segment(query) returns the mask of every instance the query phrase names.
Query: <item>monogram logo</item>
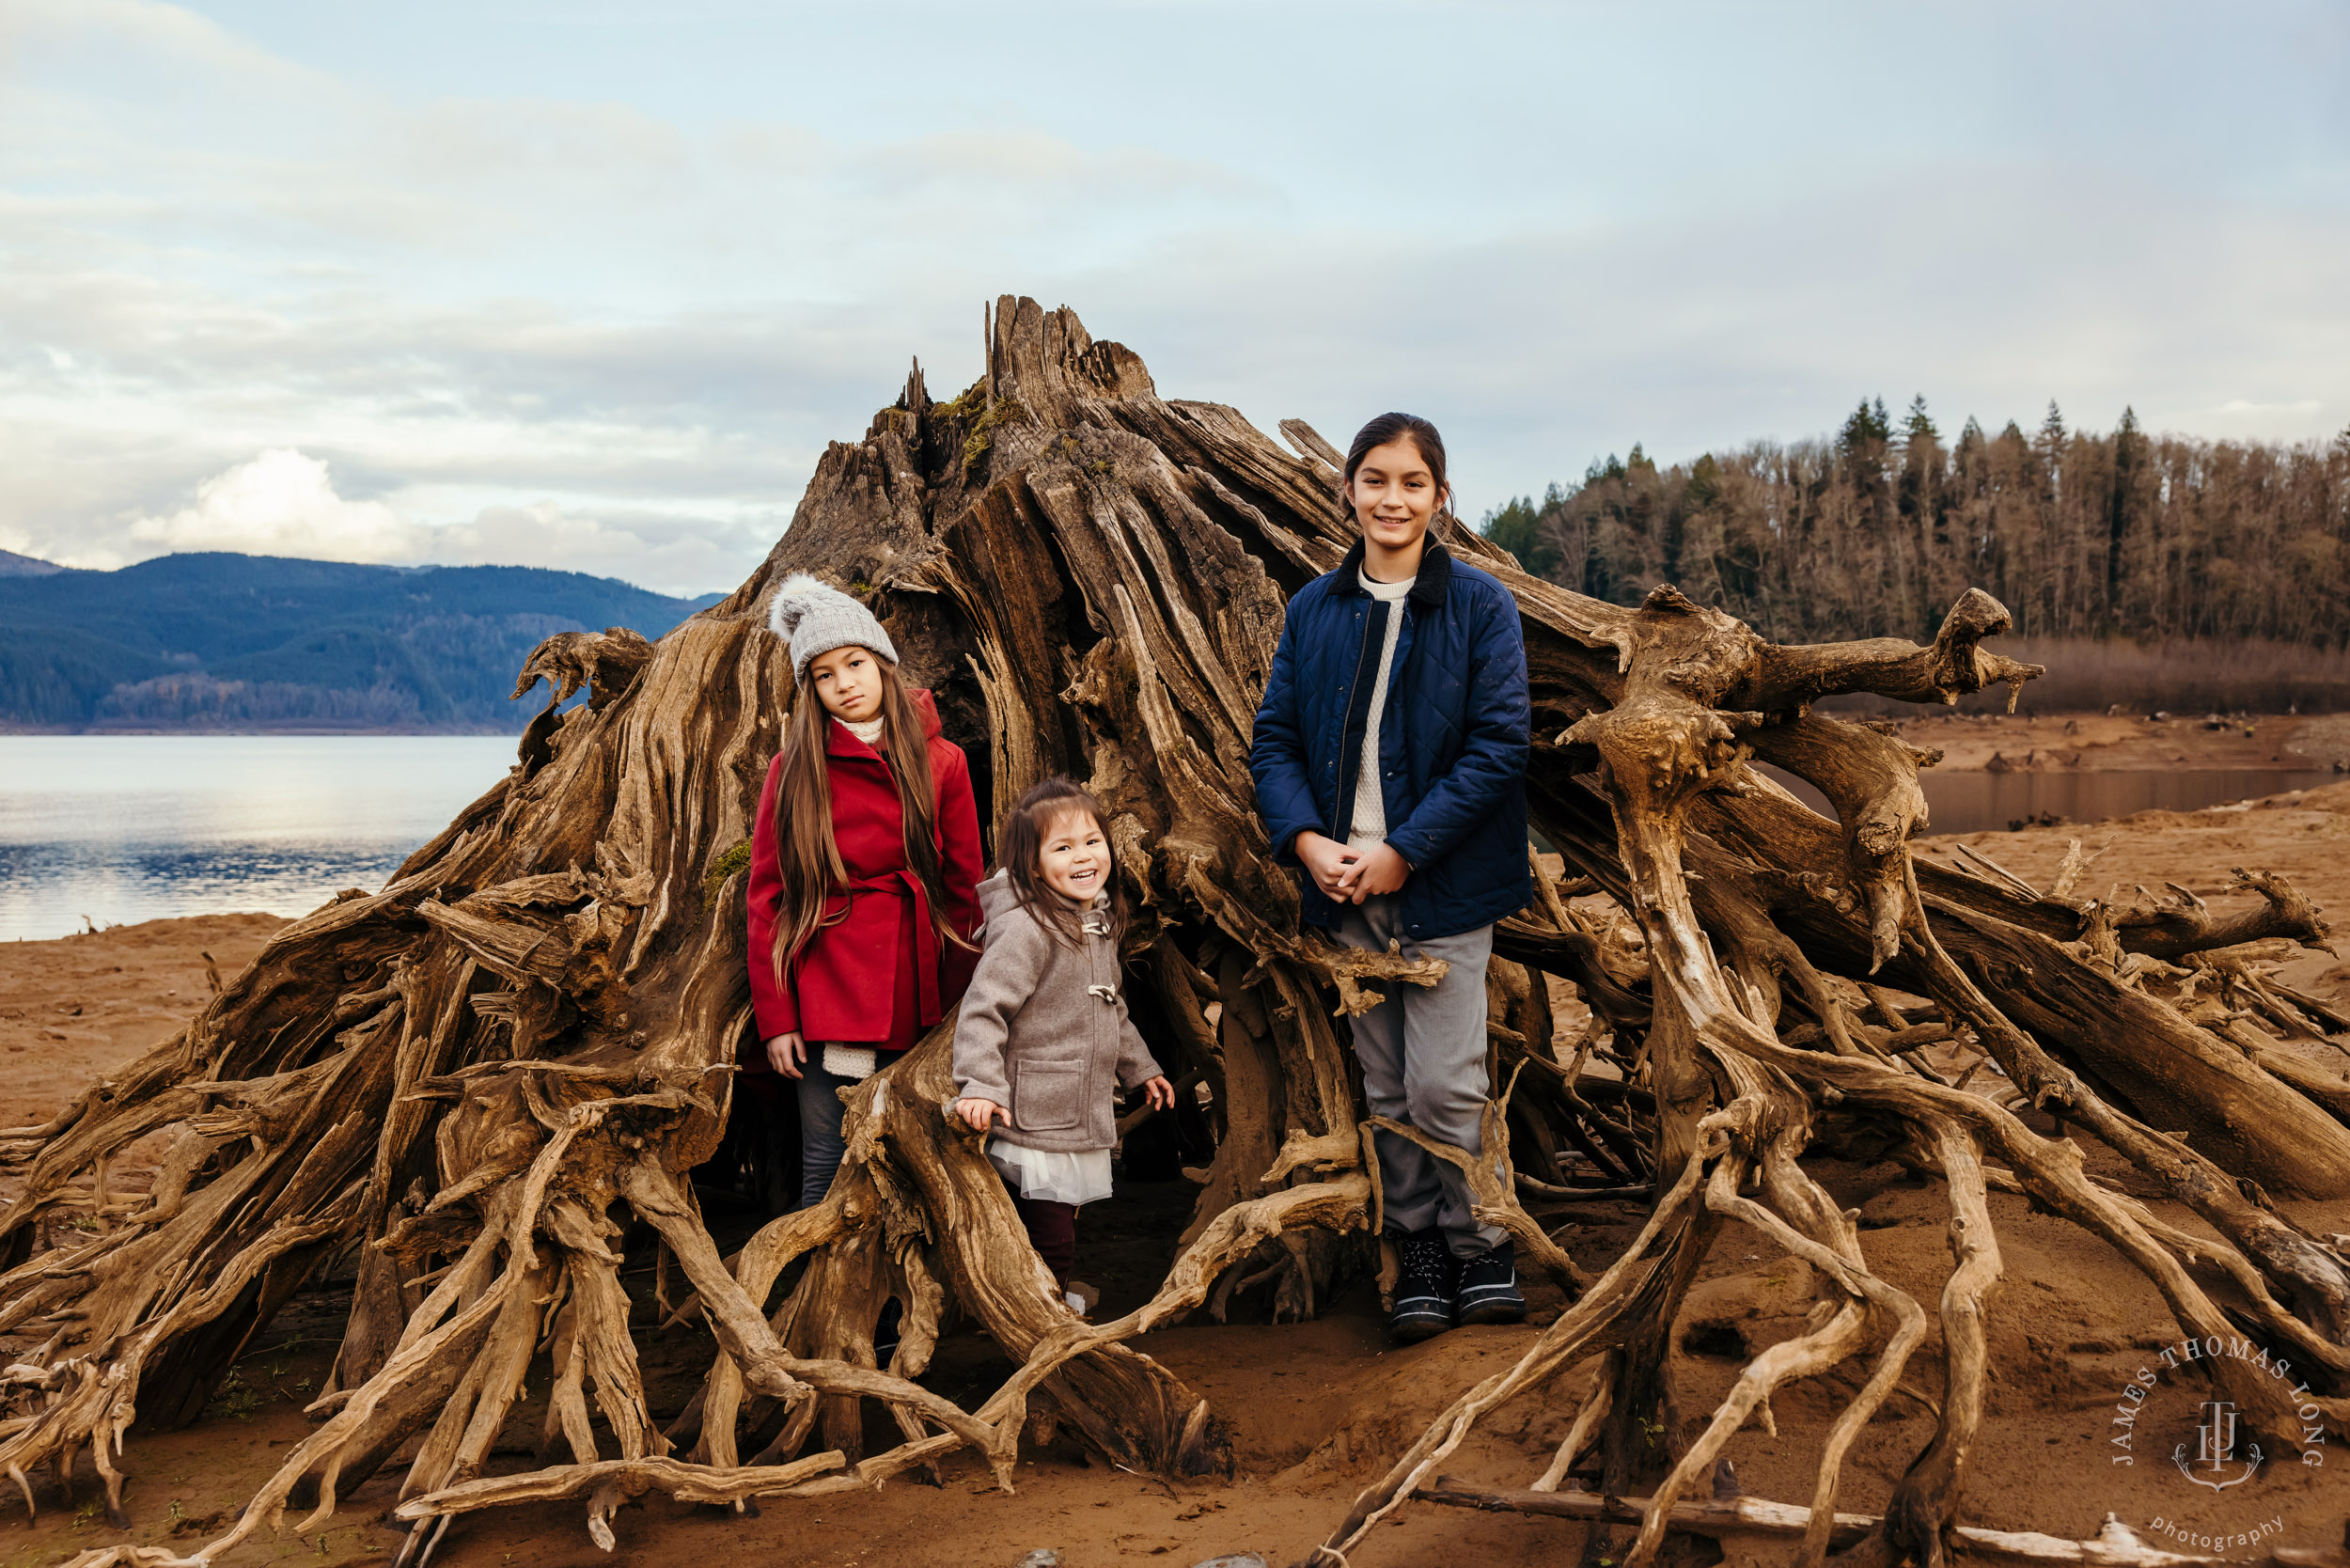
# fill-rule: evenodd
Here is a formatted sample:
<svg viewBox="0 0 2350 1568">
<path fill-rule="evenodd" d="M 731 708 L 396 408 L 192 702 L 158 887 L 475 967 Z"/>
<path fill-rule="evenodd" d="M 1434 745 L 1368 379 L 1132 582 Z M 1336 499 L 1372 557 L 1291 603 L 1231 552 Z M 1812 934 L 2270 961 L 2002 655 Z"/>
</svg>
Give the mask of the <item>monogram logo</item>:
<svg viewBox="0 0 2350 1568">
<path fill-rule="evenodd" d="M 2219 1492 L 2251 1479 L 2264 1458 L 2257 1443 L 2247 1444 L 2248 1458 L 2239 1474 L 2226 1474 L 2236 1454 L 2237 1408 L 2232 1402 L 2217 1400 L 2201 1403 L 2195 1468 L 2191 1468 L 2186 1457 L 2186 1446 L 2184 1442 L 2175 1447 L 2172 1460 L 2184 1476 L 2196 1484 Z"/>
<path fill-rule="evenodd" d="M 2155 1348 L 2150 1358 L 2137 1366 L 2119 1390 L 2109 1419 L 2107 1457 L 2111 1466 L 2128 1466 L 2167 1450 L 2176 1472 L 2195 1487 L 2223 1496 L 2255 1479 L 2270 1461 L 2320 1470 L 2341 1435 L 2327 1429 L 2308 1380 L 2296 1376 L 2292 1362 L 2249 1337 L 2188 1336 Z M 2236 1493 L 2221 1507 L 2190 1492 L 2168 1491 L 2168 1499 L 2189 1513 L 2186 1519 L 2166 1510 L 2146 1519 L 2143 1528 L 2174 1543 L 2173 1549 L 2215 1553 L 2259 1545 L 2283 1532 L 2284 1516 L 2266 1513 L 2265 1485 Z M 2246 1393 L 2264 1395 L 2276 1395 L 2253 1410 Z M 2159 1489 L 2145 1495 L 2153 1501 L 2164 1497 Z M 2266 1452 L 2255 1435 L 2270 1438 Z"/>
</svg>

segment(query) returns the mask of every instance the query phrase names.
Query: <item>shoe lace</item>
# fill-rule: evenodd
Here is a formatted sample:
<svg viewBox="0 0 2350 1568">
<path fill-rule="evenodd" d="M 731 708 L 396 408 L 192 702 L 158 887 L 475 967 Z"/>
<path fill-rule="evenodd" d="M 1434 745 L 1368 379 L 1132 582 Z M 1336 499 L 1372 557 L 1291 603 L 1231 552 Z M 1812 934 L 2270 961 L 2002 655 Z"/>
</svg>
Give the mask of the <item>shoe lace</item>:
<svg viewBox="0 0 2350 1568">
<path fill-rule="evenodd" d="M 1423 1236 L 1413 1236 L 1404 1240 L 1399 1247 L 1400 1260 L 1404 1267 L 1416 1273 L 1434 1274 L 1441 1268 L 1447 1248 L 1441 1239 Z"/>
</svg>

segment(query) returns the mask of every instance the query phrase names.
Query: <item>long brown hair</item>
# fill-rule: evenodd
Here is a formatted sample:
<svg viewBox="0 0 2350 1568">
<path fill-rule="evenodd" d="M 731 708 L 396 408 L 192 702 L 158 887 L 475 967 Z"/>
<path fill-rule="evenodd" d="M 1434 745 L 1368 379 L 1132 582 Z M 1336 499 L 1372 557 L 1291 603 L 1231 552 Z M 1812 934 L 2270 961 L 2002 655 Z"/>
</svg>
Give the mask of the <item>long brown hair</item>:
<svg viewBox="0 0 2350 1568">
<path fill-rule="evenodd" d="M 827 919 L 824 905 L 849 879 L 834 829 L 827 752 L 832 717 L 817 696 L 812 670 L 803 672 L 787 722 L 783 763 L 776 794 L 776 833 L 783 886 L 772 958 L 778 985 L 790 963 L 821 928 L 845 917 L 846 909 Z M 935 795 L 925 730 L 894 662 L 874 653 L 881 679 L 881 713 L 885 721 L 879 750 L 890 770 L 899 792 L 906 861 L 927 895 L 933 931 L 942 943 L 968 949 L 972 946 L 948 922 L 939 854 L 934 832 Z"/>
<path fill-rule="evenodd" d="M 1063 777 L 1048 777 L 1026 792 L 1010 811 L 998 831 L 999 862 L 1019 902 L 1029 909 L 1048 931 L 1071 947 L 1082 945 L 1082 914 L 1045 884 L 1041 873 L 1041 855 L 1050 827 L 1065 815 L 1089 815 L 1108 845 L 1106 819 L 1098 801 L 1085 789 Z M 1122 939 L 1127 920 L 1126 894 L 1113 856 L 1104 879 L 1112 941 Z"/>
</svg>

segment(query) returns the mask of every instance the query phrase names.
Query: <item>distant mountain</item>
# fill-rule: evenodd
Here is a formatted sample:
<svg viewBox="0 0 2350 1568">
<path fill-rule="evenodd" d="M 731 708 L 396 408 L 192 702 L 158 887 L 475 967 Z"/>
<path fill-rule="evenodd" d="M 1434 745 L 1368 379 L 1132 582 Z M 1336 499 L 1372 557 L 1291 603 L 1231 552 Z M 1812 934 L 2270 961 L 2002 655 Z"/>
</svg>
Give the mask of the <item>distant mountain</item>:
<svg viewBox="0 0 2350 1568">
<path fill-rule="evenodd" d="M 68 570 L 53 563 L 0 549 L 0 577 L 20 576 L 44 576 L 56 574 Z"/>
<path fill-rule="evenodd" d="M 89 730 L 519 730 L 541 700 L 509 701 L 514 677 L 532 648 L 554 632 L 627 626 L 653 639 L 722 595 L 672 599 L 607 577 L 518 567 L 384 567 L 218 553 L 172 555 L 110 572 L 62 569 L 24 557 L 0 555 L 0 728 Z"/>
</svg>

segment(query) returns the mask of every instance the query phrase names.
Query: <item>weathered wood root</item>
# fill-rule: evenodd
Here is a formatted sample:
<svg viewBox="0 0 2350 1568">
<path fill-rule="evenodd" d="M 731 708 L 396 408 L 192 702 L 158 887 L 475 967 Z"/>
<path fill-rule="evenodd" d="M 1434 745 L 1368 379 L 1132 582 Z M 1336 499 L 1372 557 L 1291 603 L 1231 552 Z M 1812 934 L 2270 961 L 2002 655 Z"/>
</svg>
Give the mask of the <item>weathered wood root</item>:
<svg viewBox="0 0 2350 1568">
<path fill-rule="evenodd" d="M 117 1506 L 126 1431 L 192 1419 L 232 1358 L 305 1280 L 355 1259 L 352 1309 L 321 1421 L 223 1537 L 185 1558 L 126 1546 L 90 1560 L 210 1563 L 316 1490 L 315 1524 L 409 1443 L 401 1562 L 418 1568 L 467 1512 L 528 1497 L 584 1497 L 590 1536 L 609 1544 L 614 1510 L 651 1489 L 712 1503 L 867 1486 L 969 1447 L 1002 1482 L 1032 1417 L 1136 1469 L 1214 1470 L 1230 1450 L 1202 1400 L 1123 1340 L 1268 1285 L 1276 1318 L 1312 1313 L 1362 1261 L 1380 1212 L 1344 1032 L 1386 981 L 1429 982 L 1435 966 L 1335 949 L 1300 929 L 1298 886 L 1269 853 L 1246 778 L 1249 732 L 1288 596 L 1347 551 L 1334 448 L 1295 420 L 1277 445 L 1224 406 L 1162 400 L 1138 358 L 1030 300 L 991 313 L 986 374 L 957 400 L 933 403 L 917 370 L 861 441 L 829 448 L 783 541 L 742 589 L 652 645 L 617 631 L 552 637 L 522 672 L 555 694 L 499 779 L 373 895 L 342 900 L 287 928 L 178 1035 L 40 1126 L 0 1133 L 21 1190 L 0 1214 L 0 1324 L 16 1361 L 0 1389 L 0 1469 L 68 1473 L 86 1450 Z M 2345 1017 L 2245 965 L 2246 940 L 2325 941 L 2324 916 L 2277 876 L 2242 875 L 2259 908 L 2220 916 L 2191 896 L 2080 899 L 2081 857 L 2044 894 L 2007 871 L 1918 866 L 1922 752 L 1810 707 L 1848 691 L 1931 703 L 2040 673 L 1990 650 L 2007 612 L 1970 589 L 1933 639 L 1782 648 L 1667 586 L 1627 609 L 1534 578 L 1449 519 L 1438 537 L 1516 594 L 1540 733 L 1528 776 L 1536 825 L 1568 870 L 1499 930 L 1489 983 L 1498 1078 L 1478 1157 L 1389 1124 L 1461 1168 L 1481 1209 L 1573 1297 L 1511 1369 L 1465 1391 L 1329 1536 L 1325 1562 L 1414 1495 L 1493 1405 L 1590 1361 L 1597 1382 L 1531 1496 L 1546 1497 L 1579 1465 L 1638 1510 L 1593 1515 L 1586 1559 L 1642 1565 L 1659 1553 L 1731 1432 L 1787 1378 L 1873 1354 L 1861 1393 L 1829 1428 L 1801 1545 L 1810 1561 L 1845 1541 L 1833 1511 L 1841 1454 L 1898 1377 L 1922 1309 L 1872 1274 L 1856 1234 L 1798 1163 L 1831 1118 L 1949 1184 L 1955 1268 L 1941 1296 L 1946 1380 L 1935 1426 L 1880 1521 L 1854 1522 L 1853 1560 L 1886 1564 L 1974 1547 L 1960 1516 L 2000 1260 L 1983 1193 L 2011 1187 L 2109 1242 L 2152 1279 L 2185 1332 L 2228 1331 L 2207 1277 L 2299 1363 L 2350 1377 L 2350 1269 L 2265 1198 L 2350 1194 L 2350 1104 L 2281 1043 L 2342 1032 Z M 1050 773 L 1090 783 L 1137 911 L 1130 994 L 1213 1150 L 1176 1263 L 1148 1305 L 1098 1325 L 1059 1307 L 978 1142 L 947 1120 L 947 1031 L 851 1095 L 850 1156 L 825 1204 L 764 1228 L 728 1262 L 702 1219 L 688 1175 L 719 1147 L 748 1033 L 741 857 L 791 693 L 762 612 L 779 576 L 814 570 L 865 595 L 973 760 L 984 814 Z M 1741 1225 L 1814 1265 L 1820 1321 L 1747 1368 L 1720 1409 L 1684 1422 L 1671 1398 L 1670 1334 L 1698 1263 L 1722 1225 Z M 720 1347 L 700 1394 L 665 1434 L 647 1403 L 619 1244 L 639 1221 L 682 1277 Z M 1640 1237 L 1590 1280 L 1522 1206 L 1597 1188 L 1653 1197 Z M 975 1411 L 918 1382 L 951 1312 L 993 1335 L 1018 1370 Z M 2201 1238 L 2087 1176 L 2080 1148 L 2026 1123 L 2039 1114 L 2107 1145 L 2213 1229 Z M 551 1373 L 543 1471 L 488 1476 L 492 1444 L 539 1356 Z M 1523 964 L 1574 982 L 1594 1023 L 1567 1054 Z M 147 1194 L 119 1193 L 109 1166 L 150 1132 L 171 1146 Z M 2263 1431 L 2291 1417 L 2275 1389 L 2220 1366 L 2221 1384 Z M 1836 813 L 1820 819 L 1747 765 L 1762 758 L 1818 785 Z M 885 1408 L 904 1440 L 864 1456 L 864 1403 Z M 897 1354 L 877 1365 L 876 1317 L 900 1303 Z M 1930 1058 L 1961 1047 L 1980 1056 L 1963 1076 Z"/>
<path fill-rule="evenodd" d="M 2191 1334 L 2224 1328 L 2224 1319 L 2167 1247 L 2082 1174 L 2077 1149 L 2039 1137 L 1989 1101 L 1962 1094 L 1887 1056 L 1792 1050 L 1776 1037 L 1772 966 L 1797 966 L 1770 917 L 1739 902 L 1762 896 L 1758 862 L 1851 943 L 1830 961 L 1875 971 L 1911 949 L 1926 973 L 1925 990 L 1972 1027 L 2018 1084 L 2039 1085 L 2121 1152 L 2194 1193 L 2246 1251 L 2226 1248 L 2240 1274 L 2291 1287 L 2295 1302 L 2322 1314 L 2301 1336 L 2328 1341 L 2331 1264 L 2293 1246 L 2290 1228 L 2240 1214 L 2191 1169 L 2195 1155 L 2139 1132 L 2013 1025 L 1940 948 L 1904 842 L 1921 812 L 1897 783 L 1911 760 L 1872 743 L 1841 774 L 1820 761 L 1836 738 L 1814 726 L 1804 745 L 1777 749 L 1829 791 L 1848 821 L 1882 809 L 1869 844 L 1845 843 L 1844 862 L 1872 890 L 1857 896 L 1813 875 L 1781 871 L 1790 836 L 1764 830 L 1736 840 L 1750 860 L 1726 864 L 1719 846 L 1699 839 L 1706 894 L 1693 901 L 1684 866 L 1693 840 L 1689 813 L 1701 797 L 1738 783 L 1740 730 L 1755 731 L 1760 715 L 1715 713 L 1700 670 L 1736 666 L 1752 646 L 1680 601 L 1651 597 L 1648 626 L 1617 643 L 1627 680 L 1610 706 L 1569 729 L 1562 742 L 1597 753 L 1614 819 L 1615 844 L 1602 848 L 1585 823 L 1546 818 L 1552 839 L 1571 844 L 1601 886 L 1630 886 L 1653 960 L 1648 1068 L 1659 1102 L 1659 1159 L 1681 1155 L 1684 1195 L 1709 1160 L 1703 1203 L 1675 1219 L 1687 1228 L 1705 1208 L 1759 1227 L 1844 1290 L 1846 1303 L 1806 1334 L 1759 1356 L 1641 1509 L 1626 1568 L 1653 1560 L 1677 1499 L 1708 1472 L 1721 1444 L 1780 1380 L 1828 1367 L 1863 1342 L 1861 1301 L 1900 1319 L 1874 1373 L 1830 1430 L 1802 1549 L 1808 1562 L 1827 1551 L 1839 1456 L 1898 1373 L 1902 1352 L 1923 1329 L 1919 1309 L 1868 1273 L 1854 1235 L 1789 1177 L 1810 1100 L 1878 1108 L 1937 1152 L 1952 1185 L 1959 1265 L 1945 1294 L 1950 1346 L 1936 1435 L 1896 1495 L 1892 1518 L 1852 1542 L 1864 1560 L 1935 1560 L 1950 1538 L 1981 1403 L 1982 1304 L 1999 1268 L 1983 1202 L 1976 1140 L 1995 1142 L 2037 1199 L 2108 1238 L 2152 1277 Z M 1610 1388 L 1627 1384 L 1625 1355 L 1642 1350 L 1637 1335 L 1606 1345 L 1584 1316 L 1623 1286 L 1614 1272 L 1543 1336 L 1517 1367 L 1466 1393 L 1357 1504 L 1308 1562 L 1335 1564 L 1378 1518 L 1400 1504 L 1493 1403 L 1604 1347 L 1616 1356 Z M 2221 1380 L 2272 1433 L 2291 1427 L 2280 1390 L 2237 1370 Z M 1602 1408 L 1594 1398 L 1542 1481 L 1556 1485 Z M 1761 1202 L 1737 1196 L 1745 1158 L 1774 1174 Z M 1736 1159 L 1720 1138 L 1754 1126 L 1778 1128 Z M 2079 964 L 2050 942 L 2037 967 L 2060 979 Z M 2002 998 L 2043 995 L 2013 970 L 1995 979 Z M 1700 1112 L 1717 1084 L 1741 1092 L 1721 1113 Z M 1800 976 L 1815 1007 L 1835 1005 L 1809 974 Z M 1607 1490 L 1622 1495 L 1623 1465 L 1610 1460 Z M 1642 681 L 1650 658 L 1668 679 Z M 1805 847 L 1825 836 L 1803 827 Z"/>
</svg>

